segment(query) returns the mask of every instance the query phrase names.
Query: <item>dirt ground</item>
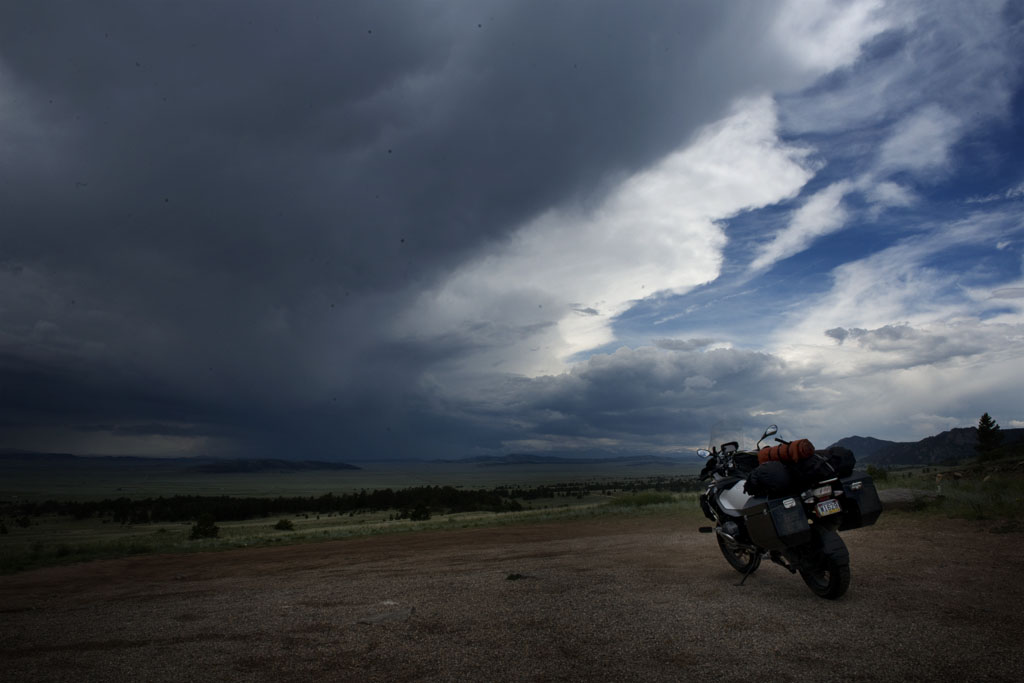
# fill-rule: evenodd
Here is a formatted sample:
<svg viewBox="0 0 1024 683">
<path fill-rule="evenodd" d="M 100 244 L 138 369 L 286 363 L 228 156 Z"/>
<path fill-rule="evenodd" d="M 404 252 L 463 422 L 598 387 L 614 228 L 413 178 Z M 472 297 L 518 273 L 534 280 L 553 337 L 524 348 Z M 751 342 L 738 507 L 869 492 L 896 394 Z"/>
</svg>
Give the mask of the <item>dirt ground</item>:
<svg viewBox="0 0 1024 683">
<path fill-rule="evenodd" d="M 739 575 L 725 563 L 712 536 L 696 534 L 696 522 L 665 515 L 407 534 L 294 546 L 191 555 L 141 557 L 29 572 L 0 578 L 0 673 L 9 681 L 309 681 L 486 681 L 639 680 L 791 681 L 1020 680 L 1024 669 L 1024 534 L 993 534 L 978 524 L 894 514 L 884 515 L 876 526 L 843 533 L 850 550 L 853 578 L 849 594 L 837 603 L 816 598 L 798 577 L 768 562 L 740 588 Z"/>
</svg>

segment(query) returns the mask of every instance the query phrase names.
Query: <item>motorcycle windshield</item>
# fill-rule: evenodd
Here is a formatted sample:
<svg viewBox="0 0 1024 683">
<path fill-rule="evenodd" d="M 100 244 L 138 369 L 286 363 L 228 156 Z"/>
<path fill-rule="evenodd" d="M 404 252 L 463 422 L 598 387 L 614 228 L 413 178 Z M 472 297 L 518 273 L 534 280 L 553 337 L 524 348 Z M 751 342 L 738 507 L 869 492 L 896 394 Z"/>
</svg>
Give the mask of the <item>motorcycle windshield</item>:
<svg viewBox="0 0 1024 683">
<path fill-rule="evenodd" d="M 723 420 L 713 424 L 710 431 L 709 450 L 713 447 L 721 451 L 723 444 L 735 442 L 739 451 L 754 451 L 758 440 L 764 432 L 766 425 L 759 425 L 747 424 L 737 420 Z"/>
</svg>

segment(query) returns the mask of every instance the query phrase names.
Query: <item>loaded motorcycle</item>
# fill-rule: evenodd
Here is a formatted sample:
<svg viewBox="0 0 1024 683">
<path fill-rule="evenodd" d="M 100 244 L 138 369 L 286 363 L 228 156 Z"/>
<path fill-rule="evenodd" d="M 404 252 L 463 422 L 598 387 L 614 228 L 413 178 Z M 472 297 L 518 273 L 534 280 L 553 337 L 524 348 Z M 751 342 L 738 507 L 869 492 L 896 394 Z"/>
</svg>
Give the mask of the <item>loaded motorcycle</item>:
<svg viewBox="0 0 1024 683">
<path fill-rule="evenodd" d="M 814 450 L 806 440 L 791 442 L 775 439 L 782 446 L 760 449 L 761 442 L 778 432 L 774 424 L 765 430 L 754 451 L 740 451 L 737 440 L 697 451 L 707 462 L 700 479 L 712 479 L 700 499 L 701 510 L 716 526 L 699 528 L 702 533 L 714 533 L 722 553 L 729 564 L 743 575 L 740 585 L 759 568 L 762 559 L 768 559 L 801 576 L 812 592 L 823 598 L 838 599 L 846 593 L 850 580 L 849 553 L 838 532 L 873 524 L 881 513 L 881 505 L 871 476 L 852 472 L 853 454 L 844 449 Z M 787 447 L 794 457 L 785 463 L 768 459 L 781 449 L 785 455 Z M 799 459 L 796 455 L 798 443 L 802 448 Z"/>
</svg>

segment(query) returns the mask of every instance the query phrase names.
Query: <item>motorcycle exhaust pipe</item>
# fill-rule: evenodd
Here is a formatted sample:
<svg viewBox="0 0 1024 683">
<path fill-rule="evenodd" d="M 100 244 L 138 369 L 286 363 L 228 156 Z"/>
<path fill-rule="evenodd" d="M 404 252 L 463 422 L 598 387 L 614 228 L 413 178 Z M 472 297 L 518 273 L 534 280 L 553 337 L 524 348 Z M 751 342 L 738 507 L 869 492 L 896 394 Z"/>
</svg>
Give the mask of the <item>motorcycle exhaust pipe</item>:
<svg viewBox="0 0 1024 683">
<path fill-rule="evenodd" d="M 729 547 L 734 548 L 738 547 L 742 545 L 735 536 L 739 531 L 738 526 L 733 522 L 727 522 L 721 526 L 715 528 L 715 532 L 722 538 L 723 538 Z"/>
<path fill-rule="evenodd" d="M 730 548 L 736 548 L 739 544 L 736 538 L 723 531 L 721 528 L 716 528 L 715 530 L 718 536 L 724 539 L 726 543 Z"/>
</svg>

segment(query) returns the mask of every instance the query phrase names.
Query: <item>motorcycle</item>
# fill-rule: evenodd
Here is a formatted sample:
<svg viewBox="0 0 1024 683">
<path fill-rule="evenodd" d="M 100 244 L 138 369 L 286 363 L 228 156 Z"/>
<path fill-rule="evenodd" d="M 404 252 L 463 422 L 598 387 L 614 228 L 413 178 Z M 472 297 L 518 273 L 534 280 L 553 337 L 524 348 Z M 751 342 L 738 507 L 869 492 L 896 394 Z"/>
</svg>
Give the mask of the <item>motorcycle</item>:
<svg viewBox="0 0 1024 683">
<path fill-rule="evenodd" d="M 714 533 L 725 560 L 743 576 L 740 586 L 757 570 L 763 559 L 768 559 L 794 573 L 799 573 L 810 590 L 822 598 L 837 600 L 846 593 L 851 579 L 848 550 L 838 532 L 874 524 L 883 509 L 870 475 L 852 471 L 853 456 L 849 453 L 849 466 L 839 470 L 822 452 L 814 451 L 815 460 L 802 469 L 804 476 L 794 476 L 783 490 L 758 491 L 749 484 L 757 477 L 753 474 L 760 466 L 758 456 L 762 441 L 778 432 L 777 425 L 772 425 L 764 431 L 754 451 L 740 451 L 738 441 L 729 441 L 697 452 L 708 460 L 700 480 L 712 479 L 699 499 L 703 512 L 716 526 L 699 528 L 701 533 Z M 777 442 L 788 446 L 790 442 L 775 438 Z"/>
</svg>

